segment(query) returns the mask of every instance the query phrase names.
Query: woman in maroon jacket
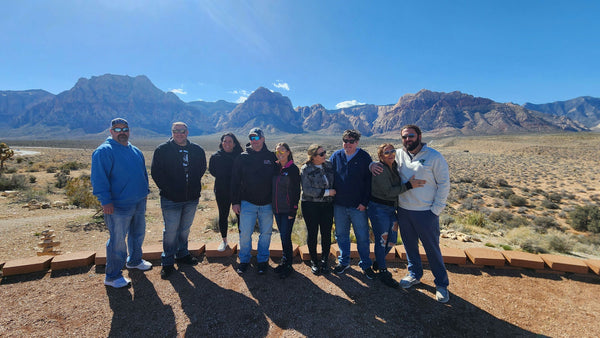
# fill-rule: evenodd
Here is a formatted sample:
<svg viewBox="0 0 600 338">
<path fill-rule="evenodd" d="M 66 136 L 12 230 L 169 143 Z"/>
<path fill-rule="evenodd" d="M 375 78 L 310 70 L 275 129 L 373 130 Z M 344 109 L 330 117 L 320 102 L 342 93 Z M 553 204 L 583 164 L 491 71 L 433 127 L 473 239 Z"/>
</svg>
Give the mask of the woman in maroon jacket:
<svg viewBox="0 0 600 338">
<path fill-rule="evenodd" d="M 279 274 L 282 279 L 288 277 L 292 272 L 293 250 L 291 238 L 292 229 L 298 207 L 300 195 L 300 175 L 298 167 L 294 164 L 292 153 L 289 147 L 286 143 L 279 143 L 276 147 L 276 154 L 279 172 L 273 177 L 272 192 L 273 199 L 272 206 L 275 219 L 279 229 L 283 251 L 283 256 L 279 266 L 275 268 L 275 272 Z"/>
</svg>

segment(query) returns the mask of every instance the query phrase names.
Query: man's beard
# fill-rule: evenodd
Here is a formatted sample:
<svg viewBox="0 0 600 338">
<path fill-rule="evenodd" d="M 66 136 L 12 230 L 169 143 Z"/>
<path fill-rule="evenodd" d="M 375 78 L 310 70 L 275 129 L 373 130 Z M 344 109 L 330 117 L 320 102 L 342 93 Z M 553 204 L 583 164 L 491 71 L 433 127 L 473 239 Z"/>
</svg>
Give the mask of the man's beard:
<svg viewBox="0 0 600 338">
<path fill-rule="evenodd" d="M 118 142 L 123 143 L 127 143 L 128 141 L 128 135 L 124 134 L 119 134 L 117 137 Z"/>
<path fill-rule="evenodd" d="M 407 150 L 408 151 L 414 151 L 420 145 L 420 141 L 418 138 L 417 140 L 409 144 L 407 143 L 411 141 L 409 141 L 405 142 L 405 147 Z"/>
</svg>

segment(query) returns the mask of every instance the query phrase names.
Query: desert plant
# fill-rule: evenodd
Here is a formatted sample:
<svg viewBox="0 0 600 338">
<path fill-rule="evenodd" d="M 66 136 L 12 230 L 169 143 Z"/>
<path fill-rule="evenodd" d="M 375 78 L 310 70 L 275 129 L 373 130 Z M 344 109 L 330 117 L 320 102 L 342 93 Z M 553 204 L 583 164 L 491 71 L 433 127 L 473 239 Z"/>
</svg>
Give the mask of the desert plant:
<svg viewBox="0 0 600 338">
<path fill-rule="evenodd" d="M 558 204 L 555 203 L 548 199 L 541 201 L 541 206 L 547 209 L 559 209 L 559 208 Z"/>
<path fill-rule="evenodd" d="M 584 231 L 589 231 L 595 233 L 600 233 L 600 208 L 596 205 L 586 205 L 584 206 L 576 206 L 575 209 L 569 212 L 569 222 L 575 230 Z"/>
<path fill-rule="evenodd" d="M 35 176 L 31 175 L 29 177 L 29 183 L 33 184 L 36 183 L 37 179 Z"/>
<path fill-rule="evenodd" d="M 466 216 L 464 222 L 468 225 L 470 225 L 480 227 L 484 227 L 486 224 L 486 219 L 484 214 L 480 212 L 474 212 L 467 215 Z"/>
<path fill-rule="evenodd" d="M 14 174 L 9 178 L 8 176 L 0 174 L 0 190 L 23 190 L 27 188 L 26 179 L 25 175 L 18 174 Z"/>
<path fill-rule="evenodd" d="M 63 164 L 60 167 L 61 170 L 77 170 L 88 167 L 87 166 L 87 164 L 82 163 L 74 161 L 70 161 Z"/>
<path fill-rule="evenodd" d="M 556 231 L 552 231 L 546 236 L 545 240 L 547 241 L 547 245 L 550 250 L 562 253 L 567 253 L 571 252 L 573 248 L 575 243 L 571 236 L 567 234 Z"/>
<path fill-rule="evenodd" d="M 57 182 L 55 183 L 55 187 L 59 188 L 64 188 L 67 184 L 69 180 L 69 173 L 64 171 L 59 172 L 54 175 L 57 179 Z"/>
<path fill-rule="evenodd" d="M 100 204 L 98 200 L 92 193 L 92 189 L 91 182 L 89 176 L 82 176 L 78 178 L 72 178 L 67 181 L 65 188 L 65 192 L 68 199 L 71 204 L 81 207 L 88 208 L 100 208 Z"/>
<path fill-rule="evenodd" d="M 519 196 L 515 194 L 511 195 L 510 195 L 508 199 L 511 205 L 514 206 L 525 206 L 528 204 L 527 199 L 521 196 Z"/>
<path fill-rule="evenodd" d="M 502 178 L 498 178 L 496 181 L 496 184 L 501 187 L 510 187 L 510 186 L 506 180 Z"/>
<path fill-rule="evenodd" d="M 553 217 L 546 216 L 542 216 L 540 217 L 536 217 L 533 221 L 534 225 L 540 228 L 546 229 L 551 228 L 557 228 L 560 226 L 559 225 Z"/>
<path fill-rule="evenodd" d="M 4 170 L 4 165 L 5 161 L 9 160 L 13 160 L 14 152 L 6 143 L 0 143 L 0 172 Z"/>
</svg>

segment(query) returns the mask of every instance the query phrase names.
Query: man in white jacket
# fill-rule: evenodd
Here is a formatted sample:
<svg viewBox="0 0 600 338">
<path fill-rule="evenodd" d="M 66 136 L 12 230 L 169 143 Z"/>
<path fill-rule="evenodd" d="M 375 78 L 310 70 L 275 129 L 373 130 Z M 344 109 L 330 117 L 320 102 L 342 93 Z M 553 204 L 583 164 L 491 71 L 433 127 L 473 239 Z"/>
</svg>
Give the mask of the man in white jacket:
<svg viewBox="0 0 600 338">
<path fill-rule="evenodd" d="M 407 254 L 408 264 L 408 274 L 400 282 L 400 286 L 407 289 L 419 283 L 423 273 L 423 269 L 418 247 L 419 239 L 423 245 L 431 270 L 435 278 L 436 296 L 437 301 L 445 303 L 449 300 L 449 293 L 447 288 L 449 284 L 448 277 L 439 246 L 439 216 L 446 205 L 446 200 L 450 190 L 450 183 L 448 165 L 444 158 L 440 153 L 421 142 L 422 133 L 419 127 L 415 125 L 405 125 L 401 130 L 403 149 L 396 152 L 396 160 L 402 183 L 408 182 L 412 176 L 426 181 L 425 185 L 418 189 L 411 189 L 399 195 L 398 219 L 401 236 Z M 383 170 L 373 163 L 370 168 L 375 176 Z"/>
<path fill-rule="evenodd" d="M 435 279 L 437 301 L 444 303 L 449 300 L 449 293 L 447 288 L 449 284 L 448 276 L 443 260 L 439 244 L 440 231 L 439 226 L 439 216 L 446 205 L 446 200 L 450 190 L 449 168 L 446 161 L 440 153 L 421 142 L 421 129 L 415 125 L 406 125 L 401 130 L 403 149 L 395 154 L 402 182 L 406 182 L 412 177 L 419 177 L 427 182 L 422 188 L 409 190 L 399 196 L 399 205 L 398 214 L 401 237 L 407 254 L 409 274 L 401 280 L 400 285 L 406 289 L 419 283 L 423 274 L 423 270 L 417 243 L 421 240 L 427 256 L 430 267 Z"/>
</svg>

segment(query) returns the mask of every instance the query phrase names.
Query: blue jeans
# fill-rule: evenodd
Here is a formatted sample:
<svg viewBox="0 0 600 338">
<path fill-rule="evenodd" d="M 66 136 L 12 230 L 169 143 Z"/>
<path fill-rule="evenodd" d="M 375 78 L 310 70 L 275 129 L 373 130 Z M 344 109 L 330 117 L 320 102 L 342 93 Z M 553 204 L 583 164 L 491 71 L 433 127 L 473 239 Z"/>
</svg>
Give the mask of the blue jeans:
<svg viewBox="0 0 600 338">
<path fill-rule="evenodd" d="M 374 251 L 376 260 L 380 269 L 386 269 L 386 256 L 396 243 L 398 234 L 397 231 L 392 230 L 394 224 L 397 224 L 397 215 L 395 207 L 377 203 L 370 200 L 367 212 L 371 222 L 375 240 Z"/>
<path fill-rule="evenodd" d="M 114 205 L 114 210 L 113 214 L 104 214 L 105 222 L 109 231 L 109 239 L 106 245 L 106 252 L 107 256 L 106 263 L 106 280 L 112 281 L 118 278 L 122 277 L 122 269 L 125 264 L 136 265 L 140 264 L 142 260 L 142 245 L 145 235 L 145 230 L 146 226 L 145 222 L 146 200 L 145 198 L 135 204 L 124 206 Z M 129 249 L 129 257 L 127 254 Z"/>
<path fill-rule="evenodd" d="M 407 268 L 410 275 L 417 279 L 421 278 L 423 274 L 423 269 L 418 247 L 418 243 L 420 238 L 426 253 L 430 268 L 434 277 L 434 282 L 436 286 L 447 287 L 449 283 L 447 272 L 444 264 L 439 245 L 439 238 L 440 234 L 439 225 L 439 217 L 429 210 L 421 211 L 415 211 L 398 208 L 398 217 L 401 236 L 407 254 L 408 264 Z"/>
<path fill-rule="evenodd" d="M 161 256 L 162 266 L 174 265 L 175 258 L 182 258 L 189 255 L 188 246 L 188 239 L 190 231 L 198 205 L 198 199 L 184 202 L 174 202 L 161 196 L 161 207 L 164 221 L 163 238 L 163 252 Z"/>
<path fill-rule="evenodd" d="M 352 223 L 357 243 L 357 247 L 360 258 L 359 266 L 364 270 L 371 267 L 372 262 L 369 256 L 370 252 L 369 225 L 366 211 L 359 211 L 357 208 L 334 205 L 335 231 L 335 237 L 340 250 L 339 263 L 343 265 L 350 265 L 350 223 Z"/>
<path fill-rule="evenodd" d="M 295 219 L 295 212 L 294 214 L 294 218 L 291 219 L 287 218 L 291 215 L 288 213 L 275 213 L 274 216 L 279 229 L 283 252 L 282 263 L 292 264 L 293 260 L 293 247 L 291 237 L 292 230 Z"/>
<path fill-rule="evenodd" d="M 270 252 L 269 250 L 271 238 L 273 221 L 273 214 L 271 204 L 261 206 L 253 204 L 247 201 L 241 200 L 240 224 L 239 257 L 241 263 L 249 263 L 251 257 L 252 241 L 252 235 L 257 219 L 259 224 L 260 236 L 259 234 L 257 261 L 260 263 L 269 261 Z"/>
</svg>

